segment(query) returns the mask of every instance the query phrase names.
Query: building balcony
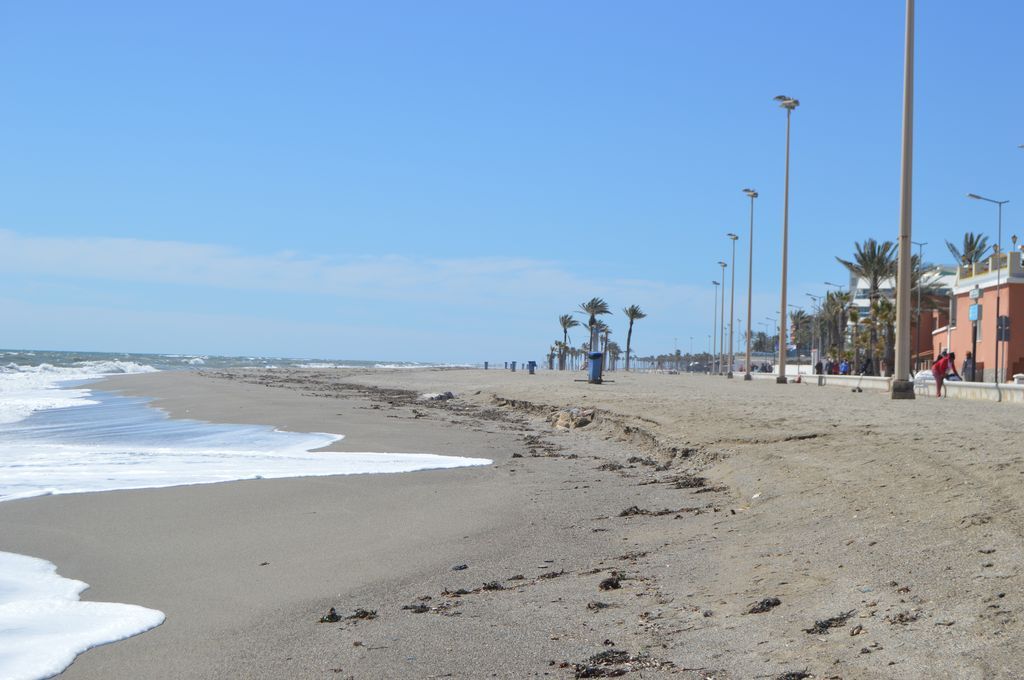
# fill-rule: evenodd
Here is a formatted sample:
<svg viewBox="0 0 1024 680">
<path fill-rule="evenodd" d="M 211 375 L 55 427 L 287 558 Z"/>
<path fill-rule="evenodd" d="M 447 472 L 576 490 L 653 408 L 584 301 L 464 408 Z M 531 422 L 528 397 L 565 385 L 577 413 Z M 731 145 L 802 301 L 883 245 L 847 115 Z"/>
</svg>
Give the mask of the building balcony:
<svg viewBox="0 0 1024 680">
<path fill-rule="evenodd" d="M 1014 250 L 991 255 L 984 260 L 975 263 L 958 266 L 957 277 L 958 283 L 968 282 L 973 279 L 977 279 L 994 274 L 998 271 L 1005 272 L 1008 277 L 1024 277 L 1024 267 L 1022 263 L 1021 252 Z"/>
</svg>

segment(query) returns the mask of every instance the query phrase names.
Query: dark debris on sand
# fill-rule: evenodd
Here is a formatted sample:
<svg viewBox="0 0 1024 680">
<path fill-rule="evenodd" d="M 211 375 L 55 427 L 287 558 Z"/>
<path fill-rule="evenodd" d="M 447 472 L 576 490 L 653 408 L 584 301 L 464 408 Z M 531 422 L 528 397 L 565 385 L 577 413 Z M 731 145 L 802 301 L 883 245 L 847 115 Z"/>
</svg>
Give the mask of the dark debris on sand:
<svg viewBox="0 0 1024 680">
<path fill-rule="evenodd" d="M 616 573 L 611 576 L 601 581 L 598 586 L 600 590 L 607 591 L 621 588 L 620 578 Z"/>
<path fill-rule="evenodd" d="M 675 515 L 680 518 L 681 513 L 688 513 L 699 514 L 702 512 L 700 508 L 694 507 L 688 507 L 680 508 L 675 510 L 671 509 L 652 510 L 639 508 L 638 506 L 634 505 L 625 509 L 618 514 L 618 517 L 643 516 L 658 516 Z"/>
<path fill-rule="evenodd" d="M 415 603 L 411 604 L 402 606 L 402 610 L 407 610 L 413 613 L 425 613 L 430 611 L 430 607 L 423 603 Z"/>
<path fill-rule="evenodd" d="M 613 649 L 608 649 L 592 656 L 583 663 L 565 663 L 561 665 L 575 670 L 575 678 L 590 678 L 619 677 L 631 672 L 646 669 L 673 668 L 672 664 L 653 659 L 645 654 L 634 655 L 623 650 Z"/>
<path fill-rule="evenodd" d="M 918 611 L 903 611 L 893 615 L 888 615 L 883 619 L 893 625 L 905 625 L 909 623 L 917 621 L 920 617 L 921 613 Z"/>
<path fill-rule="evenodd" d="M 815 621 L 814 625 L 803 631 L 809 634 L 827 634 L 831 628 L 843 627 L 851 617 L 855 614 L 855 610 L 850 610 L 829 618 Z"/>
<path fill-rule="evenodd" d="M 331 607 L 326 615 L 322 616 L 319 620 L 320 623 L 332 623 L 337 622 L 341 620 L 341 616 L 339 615 L 334 607 Z"/>
<path fill-rule="evenodd" d="M 672 487 L 676 489 L 699 488 L 705 487 L 707 484 L 707 479 L 703 477 L 683 474 L 670 480 Z"/>
<path fill-rule="evenodd" d="M 361 608 L 356 608 L 353 613 L 345 618 L 349 620 L 371 620 L 377 618 L 377 612 L 374 610 L 369 610 Z"/>
<path fill-rule="evenodd" d="M 802 680 L 813 677 L 810 673 L 805 670 L 803 671 L 790 671 L 777 676 L 776 680 Z"/>
<path fill-rule="evenodd" d="M 754 604 L 747 611 L 748 614 L 755 614 L 767 612 L 781 604 L 781 600 L 778 598 L 771 597 L 773 598 L 765 598 Z"/>
</svg>

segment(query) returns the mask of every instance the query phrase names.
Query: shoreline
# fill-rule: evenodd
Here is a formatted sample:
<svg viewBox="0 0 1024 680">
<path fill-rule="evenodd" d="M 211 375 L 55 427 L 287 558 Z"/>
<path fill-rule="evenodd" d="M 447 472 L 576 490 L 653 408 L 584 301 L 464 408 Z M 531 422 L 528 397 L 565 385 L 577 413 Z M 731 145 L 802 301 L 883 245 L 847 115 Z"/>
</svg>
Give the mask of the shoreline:
<svg viewBox="0 0 1024 680">
<path fill-rule="evenodd" d="M 648 677 L 743 678 L 809 669 L 817 677 L 1013 677 L 1022 630 L 1015 616 L 1023 514 L 1015 483 L 1024 464 L 1012 451 L 986 450 L 959 423 L 1013 432 L 1015 410 L 925 399 L 897 412 L 883 396 L 761 382 L 738 384 L 706 376 L 615 375 L 616 383 L 595 388 L 569 382 L 573 375 L 464 371 L 347 372 L 335 369 L 151 374 L 119 377 L 91 387 L 149 395 L 174 416 L 264 424 L 305 431 L 314 423 L 339 424 L 342 446 L 487 457 L 494 466 L 382 475 L 231 482 L 211 485 L 35 498 L 0 504 L 5 549 L 47 559 L 65 576 L 92 584 L 82 597 L 159 608 L 168 620 L 154 631 L 82 654 L 64 677 L 359 677 L 573 677 L 573 667 L 612 647 L 634 656 L 620 666 Z M 555 408 L 596 406 L 595 421 L 576 430 L 554 429 L 547 420 Z M 316 624 L 331 606 L 344 615 L 359 607 L 378 612 L 375 619 Z M 850 610 L 853 618 L 830 633 L 808 634 L 814 623 Z M 415 395 L 452 390 L 459 399 L 421 404 Z M 775 597 L 781 604 L 764 613 L 747 614 L 751 604 Z M 604 592 L 597 587 L 615 571 L 622 587 Z"/>
</svg>

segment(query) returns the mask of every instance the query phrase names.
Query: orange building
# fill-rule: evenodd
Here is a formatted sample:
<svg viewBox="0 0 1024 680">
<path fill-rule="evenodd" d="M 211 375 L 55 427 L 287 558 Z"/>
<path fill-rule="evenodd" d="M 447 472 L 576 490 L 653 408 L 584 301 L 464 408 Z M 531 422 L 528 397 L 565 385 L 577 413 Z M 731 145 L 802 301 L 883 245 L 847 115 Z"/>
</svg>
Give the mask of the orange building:
<svg viewBox="0 0 1024 680">
<path fill-rule="evenodd" d="M 953 298 L 947 324 L 932 330 L 932 345 L 933 357 L 945 350 L 955 351 L 958 372 L 967 353 L 976 345 L 976 380 L 990 382 L 996 380 L 996 355 L 998 343 L 999 364 L 998 379 L 1003 382 L 1011 380 L 1014 374 L 1024 373 L 1024 281 L 1024 269 L 1021 252 L 1015 250 L 993 255 L 978 263 L 959 267 L 955 284 L 952 289 Z M 1000 311 L 999 315 L 1009 318 L 1009 339 L 997 342 L 997 282 Z M 971 321 L 971 308 L 975 303 L 979 306 L 979 321 Z M 973 327 L 977 327 L 976 343 L 972 341 Z"/>
</svg>

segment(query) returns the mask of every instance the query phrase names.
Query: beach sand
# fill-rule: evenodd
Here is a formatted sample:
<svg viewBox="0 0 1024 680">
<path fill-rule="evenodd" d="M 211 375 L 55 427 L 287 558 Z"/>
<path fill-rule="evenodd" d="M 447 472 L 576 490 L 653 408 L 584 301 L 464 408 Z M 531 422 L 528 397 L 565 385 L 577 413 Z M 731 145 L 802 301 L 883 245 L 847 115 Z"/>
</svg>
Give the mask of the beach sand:
<svg viewBox="0 0 1024 680">
<path fill-rule="evenodd" d="M 167 622 L 150 632 L 84 653 L 63 675 L 68 678 L 571 678 L 577 673 L 622 670 L 641 678 L 774 678 L 803 671 L 816 678 L 1021 678 L 1020 573 L 1024 516 L 1021 506 L 1024 457 L 1016 452 L 1019 405 L 927 399 L 893 403 L 885 393 L 703 376 L 616 373 L 601 387 L 573 381 L 579 374 L 462 370 L 237 370 L 118 377 L 102 387 L 152 396 L 175 416 L 346 434 L 336 450 L 433 453 L 492 458 L 494 466 L 385 475 L 247 481 L 211 485 L 36 498 L 0 504 L 3 549 L 53 561 L 62 575 L 92 584 L 82 598 L 139 604 L 166 612 Z M 572 430 L 551 425 L 566 408 L 596 409 L 593 421 Z M 344 617 L 361 607 L 377 617 L 317 623 L 331 606 Z M 420 402 L 417 395 L 451 390 L 458 399 Z M 601 590 L 609 578 L 621 587 Z"/>
</svg>

